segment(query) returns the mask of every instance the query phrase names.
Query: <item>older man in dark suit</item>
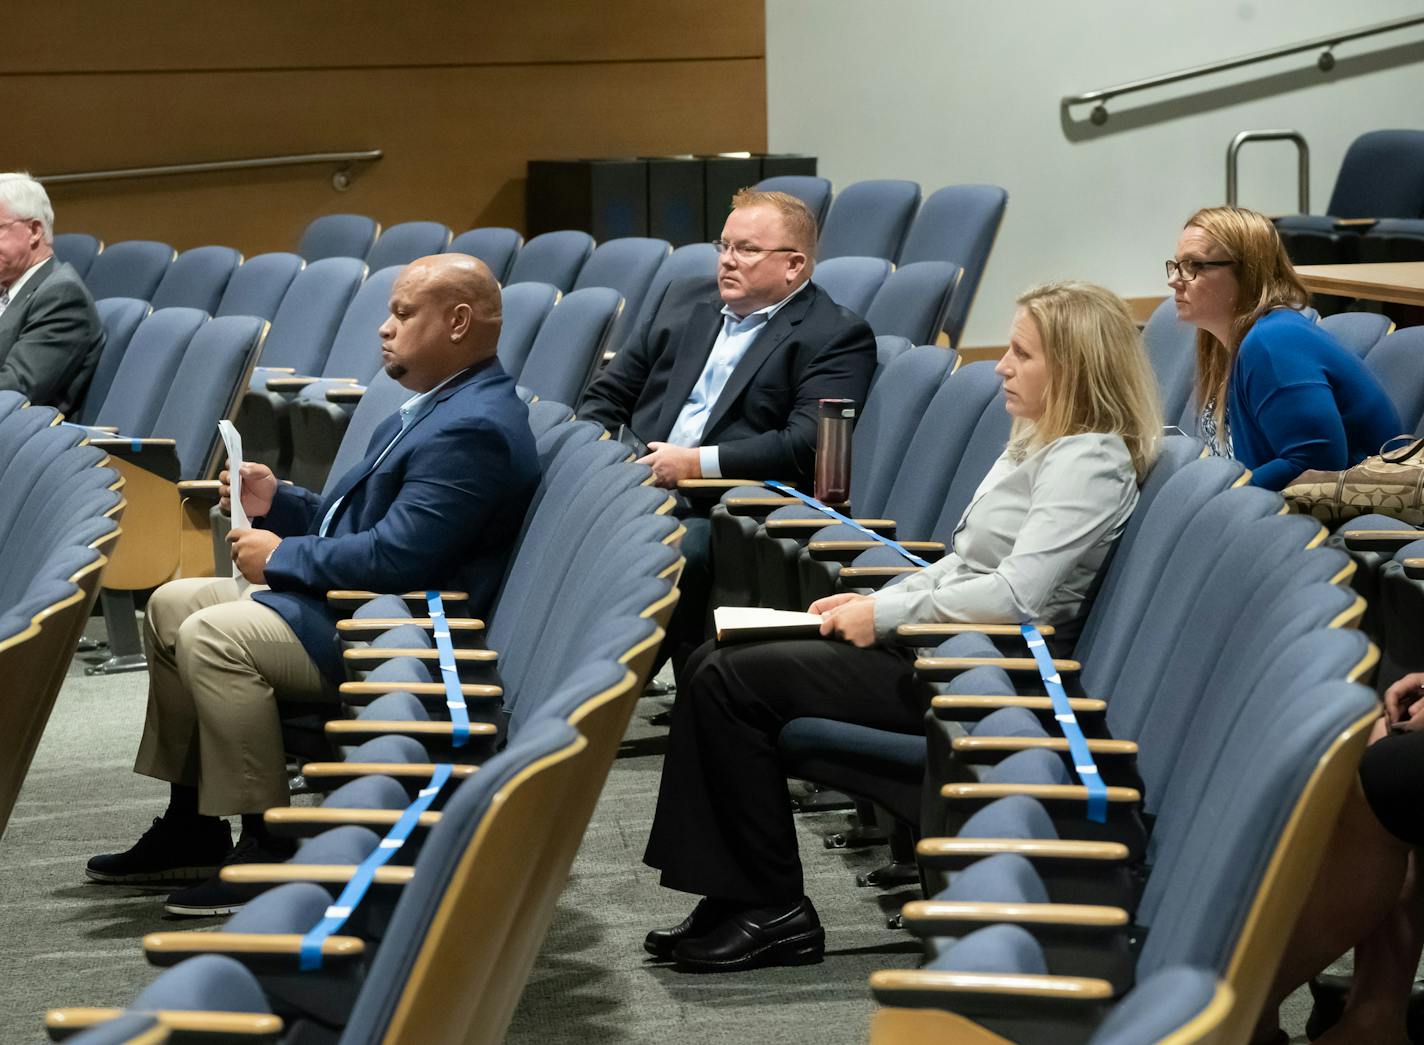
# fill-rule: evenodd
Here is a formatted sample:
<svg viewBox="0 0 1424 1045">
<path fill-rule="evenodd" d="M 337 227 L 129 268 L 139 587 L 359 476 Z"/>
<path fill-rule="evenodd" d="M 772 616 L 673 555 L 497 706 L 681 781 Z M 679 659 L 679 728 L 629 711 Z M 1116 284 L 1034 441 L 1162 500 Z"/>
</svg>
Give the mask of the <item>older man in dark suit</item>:
<svg viewBox="0 0 1424 1045">
<path fill-rule="evenodd" d="M 276 698 L 304 701 L 334 699 L 342 676 L 334 615 L 324 599 L 330 588 L 396 592 L 455 584 L 469 591 L 474 612 L 487 609 L 538 480 L 538 460 L 527 411 L 495 356 L 501 320 L 499 287 L 482 262 L 459 254 L 422 258 L 408 266 L 393 285 L 389 317 L 379 330 L 385 371 L 416 395 L 375 430 L 365 457 L 326 497 L 279 483 L 267 467 L 248 463 L 241 470 L 242 506 L 255 525 L 230 532 L 233 559 L 243 578 L 257 587 L 246 591 L 233 579 L 180 579 L 162 586 L 148 602 L 145 633 L 150 673 L 148 714 L 135 770 L 171 783 L 169 809 L 131 850 L 91 858 L 85 873 L 99 882 L 142 883 L 209 879 L 223 862 L 271 861 L 288 855 L 264 829 L 262 811 L 287 801 L 288 787 Z M 245 891 L 214 878 L 170 896 L 165 909 L 174 914 L 209 915 L 232 912 L 248 899 Z M 242 814 L 243 833 L 235 850 L 221 816 Z"/>
<path fill-rule="evenodd" d="M 813 475 L 819 398 L 849 398 L 863 405 L 875 364 L 875 340 L 864 320 L 835 303 L 811 281 L 816 245 L 816 220 L 801 201 L 784 193 L 744 190 L 736 196 L 717 246 L 720 257 L 715 288 L 695 278 L 670 285 L 643 342 L 619 353 L 589 389 L 578 409 L 579 416 L 615 431 L 623 425 L 649 446 L 646 457 L 659 485 L 674 488 L 680 480 L 707 477 L 789 479 L 808 489 Z M 709 523 L 704 513 L 686 505 L 682 594 L 664 649 L 677 669 L 704 637 L 710 576 Z"/>
<path fill-rule="evenodd" d="M 49 405 L 69 414 L 79 403 L 97 365 L 105 337 L 94 303 L 77 272 L 53 256 L 53 210 L 44 187 L 24 173 L 0 173 L 0 389 L 16 390 L 38 405 Z"/>
</svg>

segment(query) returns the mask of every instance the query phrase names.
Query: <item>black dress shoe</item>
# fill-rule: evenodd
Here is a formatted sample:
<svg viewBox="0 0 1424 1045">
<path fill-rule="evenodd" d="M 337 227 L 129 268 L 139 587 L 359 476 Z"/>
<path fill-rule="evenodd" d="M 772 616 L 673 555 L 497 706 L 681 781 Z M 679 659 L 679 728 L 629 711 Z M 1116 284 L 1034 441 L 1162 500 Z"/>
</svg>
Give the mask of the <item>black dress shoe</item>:
<svg viewBox="0 0 1424 1045">
<path fill-rule="evenodd" d="M 705 935 L 684 939 L 673 948 L 672 958 L 679 966 L 692 971 L 735 971 L 773 965 L 802 965 L 819 963 L 824 957 L 824 931 L 809 899 L 804 897 L 790 908 L 745 910 L 727 918 Z"/>
<path fill-rule="evenodd" d="M 644 941 L 645 950 L 658 959 L 666 960 L 672 956 L 673 949 L 679 942 L 704 935 L 718 926 L 728 913 L 727 903 L 709 898 L 703 898 L 682 922 L 670 928 L 653 930 L 648 933 Z"/>
<path fill-rule="evenodd" d="M 233 914 L 271 886 L 265 885 L 248 885 L 227 882 L 221 878 L 219 871 L 199 884 L 176 891 L 169 895 L 163 909 L 170 914 L 187 917 L 208 917 Z M 222 863 L 221 867 L 257 863 L 282 863 L 289 859 L 296 850 L 295 844 L 287 840 L 271 839 L 258 840 L 244 835 Z"/>
</svg>

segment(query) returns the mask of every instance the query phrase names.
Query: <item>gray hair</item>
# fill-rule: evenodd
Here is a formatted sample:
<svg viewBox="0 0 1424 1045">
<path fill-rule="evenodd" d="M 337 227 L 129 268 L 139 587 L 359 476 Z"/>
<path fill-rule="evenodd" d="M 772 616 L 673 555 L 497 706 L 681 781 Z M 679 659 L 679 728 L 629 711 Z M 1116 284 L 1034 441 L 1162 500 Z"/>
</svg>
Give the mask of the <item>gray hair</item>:
<svg viewBox="0 0 1424 1045">
<path fill-rule="evenodd" d="M 54 217 L 53 207 L 43 186 L 25 172 L 0 173 L 0 205 L 8 209 L 14 218 L 24 220 L 39 220 L 42 225 L 44 242 L 52 245 Z"/>
</svg>

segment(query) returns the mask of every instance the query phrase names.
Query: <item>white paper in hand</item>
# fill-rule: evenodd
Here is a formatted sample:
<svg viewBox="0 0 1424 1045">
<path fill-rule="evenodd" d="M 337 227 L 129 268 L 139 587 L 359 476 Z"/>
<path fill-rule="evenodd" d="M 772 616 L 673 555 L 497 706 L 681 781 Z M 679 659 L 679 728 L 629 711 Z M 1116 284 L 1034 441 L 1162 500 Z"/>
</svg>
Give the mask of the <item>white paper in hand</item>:
<svg viewBox="0 0 1424 1045">
<path fill-rule="evenodd" d="M 231 422 L 225 419 L 218 421 L 218 430 L 225 447 L 228 461 L 231 506 L 230 511 L 232 529 L 250 528 L 250 521 L 247 517 L 241 503 L 241 468 L 243 463 L 241 435 Z M 249 583 L 243 578 L 234 561 L 233 568 L 233 575 L 241 590 L 245 590 Z"/>
</svg>

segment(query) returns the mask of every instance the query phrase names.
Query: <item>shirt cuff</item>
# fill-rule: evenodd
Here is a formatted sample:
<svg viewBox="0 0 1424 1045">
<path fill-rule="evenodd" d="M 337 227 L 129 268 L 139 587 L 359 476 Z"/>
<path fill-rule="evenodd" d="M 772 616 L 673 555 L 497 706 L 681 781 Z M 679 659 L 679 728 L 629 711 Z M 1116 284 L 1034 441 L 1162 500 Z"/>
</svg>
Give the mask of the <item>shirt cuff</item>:
<svg viewBox="0 0 1424 1045">
<path fill-rule="evenodd" d="M 699 448 L 700 470 L 703 478 L 721 478 L 721 472 L 719 464 L 719 448 L 715 446 L 704 446 Z"/>
</svg>

